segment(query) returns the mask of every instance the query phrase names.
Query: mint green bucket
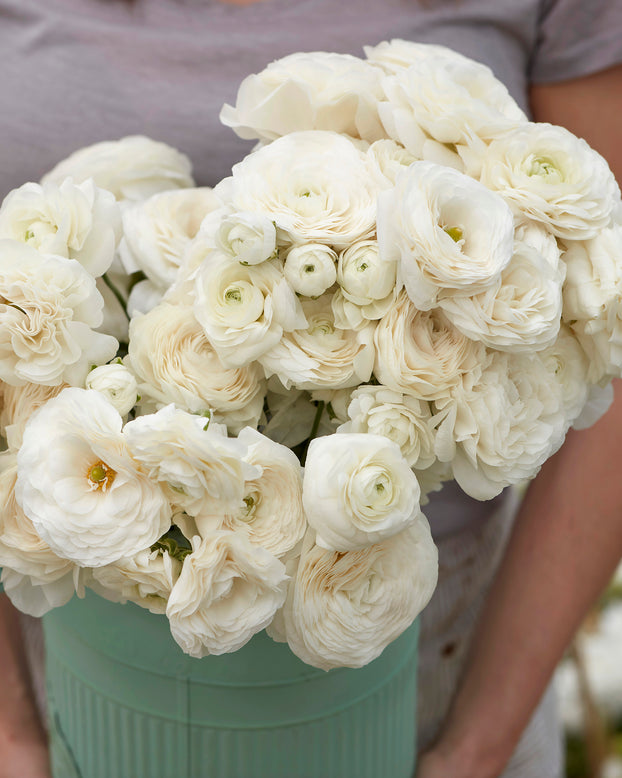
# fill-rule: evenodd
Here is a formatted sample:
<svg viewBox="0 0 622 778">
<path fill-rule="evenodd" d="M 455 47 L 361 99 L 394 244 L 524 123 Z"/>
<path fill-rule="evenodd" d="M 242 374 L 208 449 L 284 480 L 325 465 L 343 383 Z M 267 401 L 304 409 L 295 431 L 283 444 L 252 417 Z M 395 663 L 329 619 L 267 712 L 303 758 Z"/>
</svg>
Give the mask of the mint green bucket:
<svg viewBox="0 0 622 778">
<path fill-rule="evenodd" d="M 111 604 L 91 592 L 82 600 L 77 598 L 44 616 L 47 656 L 47 681 L 50 721 L 50 743 L 54 778 L 344 778 L 412 778 L 415 764 L 417 622 L 383 652 L 379 658 L 362 669 L 338 669 L 326 672 L 308 666 L 294 656 L 286 645 L 275 643 L 262 632 L 236 653 L 197 660 L 184 655 L 171 637 L 166 619 L 135 606 Z"/>
</svg>

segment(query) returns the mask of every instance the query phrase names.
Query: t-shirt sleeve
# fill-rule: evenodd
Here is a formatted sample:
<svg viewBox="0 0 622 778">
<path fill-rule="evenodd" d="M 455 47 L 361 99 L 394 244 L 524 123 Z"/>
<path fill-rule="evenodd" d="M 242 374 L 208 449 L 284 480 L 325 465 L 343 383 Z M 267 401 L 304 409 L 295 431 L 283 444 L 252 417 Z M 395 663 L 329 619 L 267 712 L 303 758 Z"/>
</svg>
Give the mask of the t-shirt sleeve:
<svg viewBox="0 0 622 778">
<path fill-rule="evenodd" d="M 530 66 L 530 80 L 534 83 L 542 83 L 560 81 L 588 75 L 622 63 L 622 0 L 542 0 L 538 36 Z"/>
</svg>

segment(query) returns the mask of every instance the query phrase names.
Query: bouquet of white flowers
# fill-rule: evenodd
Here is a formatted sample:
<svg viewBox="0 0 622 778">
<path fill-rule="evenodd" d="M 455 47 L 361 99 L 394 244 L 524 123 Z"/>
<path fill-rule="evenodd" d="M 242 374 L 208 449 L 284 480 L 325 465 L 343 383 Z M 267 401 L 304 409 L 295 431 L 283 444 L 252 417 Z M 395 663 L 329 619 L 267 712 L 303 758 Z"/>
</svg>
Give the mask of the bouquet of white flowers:
<svg viewBox="0 0 622 778">
<path fill-rule="evenodd" d="M 622 209 L 619 189 L 605 161 L 583 141 L 559 127 L 530 122 L 487 68 L 441 47 L 393 41 L 366 50 L 366 59 L 323 53 L 291 55 L 242 82 L 235 107 L 224 106 L 222 121 L 259 145 L 213 189 L 194 187 L 188 159 L 161 143 L 138 136 L 81 149 L 43 178 L 11 192 L 0 207 L 0 431 L 6 444 L 0 458 L 0 561 L 4 588 L 18 608 L 39 616 L 89 587 L 106 598 L 167 614 L 174 640 L 193 657 L 236 651 L 263 628 L 312 666 L 365 666 L 410 625 L 428 601 L 436 585 L 437 555 L 421 505 L 450 478 L 476 499 L 491 499 L 505 487 L 531 477 L 561 444 L 568 429 L 593 423 L 611 403 L 610 379 L 622 373 Z"/>
</svg>

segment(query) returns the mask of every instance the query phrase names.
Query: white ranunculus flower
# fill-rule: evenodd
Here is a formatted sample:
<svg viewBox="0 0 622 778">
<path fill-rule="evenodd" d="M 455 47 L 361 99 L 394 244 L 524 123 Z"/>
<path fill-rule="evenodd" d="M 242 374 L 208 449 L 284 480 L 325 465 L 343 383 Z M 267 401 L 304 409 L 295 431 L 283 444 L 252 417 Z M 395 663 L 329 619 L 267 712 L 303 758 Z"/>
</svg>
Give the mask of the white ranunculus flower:
<svg viewBox="0 0 622 778">
<path fill-rule="evenodd" d="M 249 641 L 251 637 L 269 624 L 277 610 L 284 602 L 288 578 L 283 564 L 265 549 L 251 543 L 244 535 L 228 531 L 214 533 L 203 539 L 197 536 L 192 539 L 192 553 L 185 558 L 181 573 L 170 594 L 166 611 L 173 637 L 186 654 L 198 658 L 211 654 L 217 655 L 236 651 Z"/>
<path fill-rule="evenodd" d="M 595 236 L 611 219 L 614 205 L 620 198 L 620 190 L 605 160 L 582 139 L 578 138 L 564 128 L 547 124 L 528 123 L 514 130 L 491 144 L 482 164 L 481 180 L 487 187 L 498 192 L 518 213 L 543 224 L 556 236 L 571 239 L 587 239 Z"/>
<path fill-rule="evenodd" d="M 306 299 L 301 302 L 308 325 L 306 329 L 301 328 L 285 334 L 278 343 L 259 357 L 259 361 L 268 377 L 276 375 L 286 388 L 293 386 L 300 389 L 344 388 L 368 381 L 371 375 L 374 361 L 373 332 L 374 324 L 368 323 L 366 327 L 356 331 L 341 329 L 336 326 L 331 304 L 333 295 L 327 293 L 316 300 Z"/>
<path fill-rule="evenodd" d="M 420 491 L 417 479 L 401 452 L 398 444 L 382 436 L 372 434 L 342 433 L 311 440 L 307 453 L 303 484 L 303 503 L 308 522 L 317 532 L 316 542 L 321 547 L 338 551 L 357 549 L 388 538 L 413 523 L 418 516 Z"/>
<path fill-rule="evenodd" d="M 271 440 L 248 426 L 239 433 L 238 441 L 247 447 L 246 462 L 260 469 L 260 474 L 245 482 L 243 502 L 237 511 L 222 515 L 196 516 L 196 522 L 201 536 L 206 537 L 212 530 L 227 529 L 245 534 L 252 543 L 260 546 L 279 558 L 291 551 L 302 538 L 307 526 L 302 504 L 302 468 L 297 457 L 290 449 Z"/>
<path fill-rule="evenodd" d="M 73 563 L 56 555 L 48 545 L 41 539 L 15 499 L 15 485 L 17 477 L 16 455 L 6 452 L 0 455 L 0 564 L 3 568 L 2 579 L 6 593 L 19 609 L 31 615 L 39 617 L 54 607 L 61 606 L 70 600 L 80 583 L 78 571 Z"/>
<path fill-rule="evenodd" d="M 125 603 L 129 601 L 137 604 L 153 613 L 165 614 L 169 595 L 181 571 L 181 562 L 164 550 L 147 548 L 130 557 L 121 559 L 113 563 L 92 570 L 89 586 L 101 596 L 113 602 Z"/>
<path fill-rule="evenodd" d="M 114 197 L 107 191 L 97 188 L 90 179 L 78 185 L 69 178 L 59 184 L 51 183 L 43 185 L 29 182 L 9 193 L 0 207 L 0 237 L 24 242 L 44 254 L 52 254 L 76 260 L 94 277 L 100 276 L 107 271 L 112 263 L 116 247 L 121 237 L 121 215 Z"/>
<path fill-rule="evenodd" d="M 472 138 L 489 140 L 526 121 L 525 115 L 509 94 L 506 88 L 485 65 L 465 58 L 435 45 L 426 55 L 416 57 L 412 65 L 384 78 L 382 84 L 386 97 L 378 106 L 380 117 L 389 137 L 400 142 L 412 153 L 420 158 L 424 142 L 430 138 L 442 144 L 458 144 L 470 142 Z"/>
<path fill-rule="evenodd" d="M 384 41 L 374 46 L 363 46 L 367 60 L 373 64 L 380 67 L 388 74 L 396 74 L 416 63 L 431 56 L 435 56 L 453 59 L 456 65 L 469 63 L 473 61 L 445 46 L 429 44 L 400 39 L 393 39 L 389 41 Z"/>
<path fill-rule="evenodd" d="M 289 587 L 287 600 L 280 615 L 287 641 L 292 651 L 306 663 L 326 670 L 340 666 L 363 667 L 375 658 L 410 625 L 429 601 L 435 588 L 438 575 L 438 553 L 431 537 L 429 526 L 423 514 L 419 514 L 411 526 L 385 541 L 355 551 L 339 552 L 326 550 L 313 543 L 313 533 L 309 532 L 304 543 L 294 579 Z"/>
<path fill-rule="evenodd" d="M 62 384 L 52 387 L 30 383 L 19 386 L 14 386 L 0 383 L 0 435 L 4 434 L 7 439 L 9 447 L 16 450 L 21 446 L 23 431 L 28 420 L 33 413 L 50 399 L 58 395 L 68 385 Z"/>
<path fill-rule="evenodd" d="M 246 77 L 238 90 L 235 107 L 225 104 L 220 115 L 221 121 L 243 138 L 270 141 L 293 132 L 304 130 L 328 130 L 371 141 L 383 137 L 383 129 L 377 114 L 377 102 L 382 96 L 380 85 L 381 72 L 360 58 L 345 54 L 321 52 L 292 54 L 269 64 L 263 71 Z"/>
<path fill-rule="evenodd" d="M 164 291 L 174 282 L 186 248 L 198 232 L 201 222 L 208 213 L 220 207 L 221 203 L 208 186 L 195 188 L 171 190 L 158 193 L 143 201 L 131 204 L 123 209 L 123 225 L 124 235 L 119 250 L 121 259 L 128 272 L 133 272 L 137 269 L 142 270 L 150 281 Z"/>
<path fill-rule="evenodd" d="M 352 302 L 345 297 L 343 290 L 339 288 L 335 292 L 332 297 L 331 305 L 336 326 L 341 329 L 350 330 L 360 330 L 368 326 L 370 321 L 377 321 L 386 315 L 395 303 L 396 297 L 395 289 L 388 295 L 380 300 L 374 300 L 363 305 Z"/>
<path fill-rule="evenodd" d="M 338 433 L 370 433 L 376 435 L 382 435 L 397 443 L 405 459 L 412 468 L 425 469 L 434 463 L 436 456 L 434 452 L 435 430 L 429 403 L 411 396 L 396 392 L 383 386 L 359 386 L 352 394 L 350 403 L 347 410 L 349 421 L 338 428 Z"/>
<path fill-rule="evenodd" d="M 214 252 L 203 262 L 196 276 L 194 314 L 226 367 L 241 367 L 251 363 L 279 342 L 283 333 L 306 326 L 306 321 L 299 302 L 283 275 L 277 259 L 248 267 L 232 261 L 225 255 Z"/>
<path fill-rule="evenodd" d="M 590 382 L 603 384 L 615 377 L 622 377 L 622 298 L 609 304 L 605 315 L 602 319 L 584 320 L 578 320 L 571 324 L 572 330 L 588 358 L 589 365 L 588 378 Z"/>
<path fill-rule="evenodd" d="M 439 407 L 439 424 L 436 440 L 436 454 L 442 461 L 451 462 L 454 478 L 465 492 L 476 499 L 487 500 L 497 495 L 507 486 L 533 477 L 544 463 L 562 444 L 569 422 L 565 414 L 564 392 L 561 385 L 551 380 L 551 369 L 539 356 L 491 352 L 489 361 L 478 380 L 456 387 Z"/>
<path fill-rule="evenodd" d="M 382 139 L 372 143 L 367 152 L 371 173 L 377 185 L 380 190 L 391 188 L 395 185 L 396 177 L 401 170 L 419 159 L 405 149 L 402 145 L 391 139 Z"/>
<path fill-rule="evenodd" d="M 241 368 L 225 368 L 193 314 L 192 308 L 163 302 L 145 315 L 133 317 L 130 328 L 129 364 L 139 380 L 139 389 L 143 402 L 151 400 L 159 407 L 173 403 L 179 408 L 194 413 L 209 409 L 213 409 L 215 418 L 222 421 L 235 432 L 247 425 L 256 425 L 261 417 L 265 389 L 261 367 L 255 363 Z"/>
<path fill-rule="evenodd" d="M 216 195 L 236 209 L 264 214 L 273 219 L 279 232 L 293 243 L 318 242 L 341 250 L 357 239 L 371 237 L 375 228 L 376 202 L 376 187 L 373 183 L 365 153 L 346 137 L 332 132 L 310 131 L 292 133 L 258 149 L 232 168 L 232 176 L 219 183 L 215 189 Z"/>
<path fill-rule="evenodd" d="M 126 416 L 135 405 L 138 397 L 138 388 L 135 375 L 123 363 L 117 362 L 96 367 L 90 371 L 86 378 L 85 388 L 98 391 L 104 395 L 122 417 Z"/>
<path fill-rule="evenodd" d="M 366 306 L 385 299 L 392 294 L 395 286 L 397 271 L 397 261 L 380 258 L 378 243 L 374 240 L 366 240 L 355 243 L 341 253 L 338 260 L 337 279 L 343 295 L 347 300 L 360 306 Z"/>
<path fill-rule="evenodd" d="M 335 251 L 324 244 L 311 243 L 293 247 L 287 254 L 283 270 L 285 278 L 297 294 L 312 297 L 319 297 L 335 283 L 337 275 L 336 263 L 337 255 Z"/>
<path fill-rule="evenodd" d="M 100 142 L 76 151 L 59 163 L 43 177 L 42 183 L 52 182 L 59 184 L 67 177 L 71 177 L 78 183 L 92 177 L 96 185 L 113 193 L 117 200 L 143 200 L 154 194 L 169 189 L 194 187 L 191 164 L 188 157 L 167 144 L 153 140 L 145 136 L 128 136 L 119 140 Z"/>
<path fill-rule="evenodd" d="M 0 379 L 14 385 L 30 382 L 52 386 L 62 383 L 82 384 L 90 365 L 106 362 L 115 355 L 118 345 L 115 338 L 93 331 L 102 323 L 103 300 L 95 288 L 95 281 L 77 261 L 51 255 L 42 255 L 33 248 L 12 240 L 2 240 L 0 244 Z"/>
<path fill-rule="evenodd" d="M 557 338 L 553 344 L 535 355 L 549 372 L 551 384 L 555 393 L 560 392 L 565 416 L 568 423 L 573 423 L 581 414 L 590 396 L 590 388 L 588 384 L 589 362 L 579 342 L 568 327 L 562 325 Z"/>
<path fill-rule="evenodd" d="M 236 212 L 222 218 L 215 235 L 217 247 L 223 252 L 244 265 L 255 265 L 276 257 L 278 253 L 276 245 L 277 236 L 275 224 L 269 216 L 263 214 L 244 212 Z"/>
<path fill-rule="evenodd" d="M 115 408 L 98 392 L 68 387 L 57 397 L 50 400 L 32 416 L 24 432 L 22 445 L 18 453 L 18 472 L 16 495 L 19 504 L 39 535 L 60 556 L 82 566 L 98 567 L 131 555 L 153 544 L 170 526 L 171 508 L 158 484 L 148 477 L 130 453 L 121 430 L 122 420 Z"/>
<path fill-rule="evenodd" d="M 567 270 L 563 293 L 563 317 L 566 322 L 600 320 L 606 319 L 608 308 L 619 300 L 622 293 L 622 266 L 619 259 L 622 242 L 622 225 L 617 224 L 604 230 L 588 241 L 570 241 L 566 243 L 563 258 Z"/>
<path fill-rule="evenodd" d="M 376 350 L 374 374 L 380 383 L 396 391 L 426 400 L 432 400 L 445 396 L 451 388 L 461 383 L 465 376 L 478 376 L 485 361 L 485 349 L 483 344 L 474 342 L 458 331 L 438 308 L 424 312 L 418 311 L 403 290 L 398 296 L 395 304 L 378 323 L 374 335 Z"/>
<path fill-rule="evenodd" d="M 193 516 L 225 511 L 236 511 L 244 498 L 244 482 L 259 475 L 259 470 L 243 461 L 247 448 L 236 440 L 227 437 L 226 429 L 206 417 L 193 415 L 169 405 L 155 413 L 139 417 L 125 425 L 124 435 L 133 456 L 147 471 L 152 480 L 162 485 L 171 502 Z"/>
<path fill-rule="evenodd" d="M 554 268 L 535 248 L 524 242 L 515 243 L 514 255 L 497 280 L 490 288 L 470 297 L 455 295 L 439 299 L 439 305 L 453 324 L 469 338 L 482 342 L 490 348 L 515 352 L 537 351 L 553 344 L 559 331 L 562 306 L 562 287 L 565 269 L 563 263 Z"/>
<path fill-rule="evenodd" d="M 432 309 L 443 294 L 458 291 L 465 294 L 474 294 L 493 284 L 512 257 L 514 228 L 512 213 L 502 198 L 474 180 L 452 169 L 426 162 L 416 162 L 399 174 L 395 189 L 380 193 L 378 200 L 378 240 L 382 259 L 399 261 L 398 281 L 403 283 L 410 298 L 420 310 Z"/>
</svg>

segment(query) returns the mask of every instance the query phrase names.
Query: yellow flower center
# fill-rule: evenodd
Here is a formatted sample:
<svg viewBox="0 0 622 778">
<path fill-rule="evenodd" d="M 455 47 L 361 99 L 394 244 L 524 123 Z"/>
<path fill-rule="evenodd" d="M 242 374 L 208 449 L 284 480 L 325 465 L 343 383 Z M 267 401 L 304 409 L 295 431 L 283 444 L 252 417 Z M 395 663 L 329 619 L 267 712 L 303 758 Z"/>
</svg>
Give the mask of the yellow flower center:
<svg viewBox="0 0 622 778">
<path fill-rule="evenodd" d="M 105 491 L 113 482 L 116 475 L 115 471 L 107 466 L 104 462 L 98 461 L 89 468 L 87 476 L 92 489 Z"/>
</svg>

